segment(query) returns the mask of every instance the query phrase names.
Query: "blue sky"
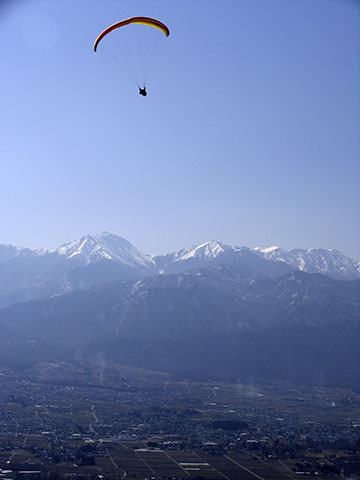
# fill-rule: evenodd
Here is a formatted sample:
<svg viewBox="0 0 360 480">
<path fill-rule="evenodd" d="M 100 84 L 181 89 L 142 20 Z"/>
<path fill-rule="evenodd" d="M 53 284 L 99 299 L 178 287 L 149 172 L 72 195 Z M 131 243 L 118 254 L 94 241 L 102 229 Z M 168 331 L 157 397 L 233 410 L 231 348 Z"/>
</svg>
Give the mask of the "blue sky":
<svg viewBox="0 0 360 480">
<path fill-rule="evenodd" d="M 353 0 L 81 0 L 13 0 L 0 5 L 1 52 L 0 139 L 0 241 L 36 248 L 52 248 L 81 236 L 107 230 L 122 236 L 147 253 L 163 253 L 211 239 L 248 247 L 278 245 L 284 248 L 334 247 L 353 258 L 360 259 L 360 141 L 360 51 L 360 4 Z M 163 41 L 152 69 L 146 99 L 138 95 L 137 89 L 116 61 L 110 62 L 91 50 L 95 39 L 104 28 L 121 19 L 138 15 L 154 17 L 168 24 L 172 35 Z"/>
</svg>

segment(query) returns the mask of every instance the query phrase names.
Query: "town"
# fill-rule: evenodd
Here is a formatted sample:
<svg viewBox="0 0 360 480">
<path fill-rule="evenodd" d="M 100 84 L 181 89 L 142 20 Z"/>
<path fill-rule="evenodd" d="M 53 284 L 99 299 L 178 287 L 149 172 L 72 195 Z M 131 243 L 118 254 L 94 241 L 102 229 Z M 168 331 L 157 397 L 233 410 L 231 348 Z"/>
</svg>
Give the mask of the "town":
<svg viewBox="0 0 360 480">
<path fill-rule="evenodd" d="M 41 364 L 27 370 L 13 370 L 5 367 L 0 370 L 0 478 L 14 479 L 23 478 L 41 479 L 48 478 L 119 479 L 123 478 L 158 479 L 286 479 L 304 476 L 311 478 L 360 478 L 360 394 L 345 389 L 295 385 L 285 381 L 277 384 L 222 383 L 174 379 L 172 375 L 110 364 L 100 357 L 91 364 Z"/>
</svg>

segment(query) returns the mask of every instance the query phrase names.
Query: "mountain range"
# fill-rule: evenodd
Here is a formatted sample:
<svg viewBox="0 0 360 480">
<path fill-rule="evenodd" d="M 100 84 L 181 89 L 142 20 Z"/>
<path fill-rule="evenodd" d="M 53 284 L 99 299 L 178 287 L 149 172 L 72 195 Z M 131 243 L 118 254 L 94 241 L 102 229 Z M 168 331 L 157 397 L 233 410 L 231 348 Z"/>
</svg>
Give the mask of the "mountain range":
<svg viewBox="0 0 360 480">
<path fill-rule="evenodd" d="M 0 307 L 75 290 L 110 281 L 121 280 L 132 280 L 158 274 L 180 273 L 190 270 L 225 264 L 232 266 L 250 274 L 274 278 L 294 270 L 325 274 L 335 279 L 351 280 L 360 278 L 360 265 L 334 249 L 299 249 L 287 251 L 277 247 L 273 247 L 264 249 L 232 246 L 213 241 L 185 248 L 176 252 L 163 255 L 153 255 L 143 254 L 124 238 L 105 232 L 98 235 L 87 235 L 76 241 L 65 244 L 53 250 L 33 250 L 4 244 L 0 244 Z"/>
<path fill-rule="evenodd" d="M 0 332 L 0 364 L 23 366 L 45 361 L 88 361 L 101 352 L 102 358 L 132 366 L 169 372 L 182 377 L 265 381 L 286 379 L 309 384 L 342 386 L 360 389 L 360 273 L 358 264 L 336 250 L 315 249 L 286 251 L 277 247 L 267 249 L 229 246 L 218 242 L 209 242 L 164 255 L 146 255 L 122 238 L 106 232 L 100 235 L 87 236 L 51 251 L 34 251 L 9 245 L 0 245 Z"/>
</svg>

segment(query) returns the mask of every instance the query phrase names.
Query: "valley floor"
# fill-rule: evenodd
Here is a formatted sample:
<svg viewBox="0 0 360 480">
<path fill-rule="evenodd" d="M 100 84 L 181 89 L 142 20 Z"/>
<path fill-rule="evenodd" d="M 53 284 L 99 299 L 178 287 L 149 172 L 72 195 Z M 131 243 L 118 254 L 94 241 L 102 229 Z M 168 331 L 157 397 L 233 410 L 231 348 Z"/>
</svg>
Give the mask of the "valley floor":
<svg viewBox="0 0 360 480">
<path fill-rule="evenodd" d="M 179 381 L 166 374 L 113 365 L 98 361 L 95 365 L 41 364 L 27 371 L 0 370 L 0 477 L 9 479 L 26 478 L 77 478 L 92 479 L 157 478 L 269 480 L 305 477 L 312 478 L 360 478 L 360 396 L 350 390 L 299 386 L 288 383 L 265 385 L 183 381 Z"/>
</svg>

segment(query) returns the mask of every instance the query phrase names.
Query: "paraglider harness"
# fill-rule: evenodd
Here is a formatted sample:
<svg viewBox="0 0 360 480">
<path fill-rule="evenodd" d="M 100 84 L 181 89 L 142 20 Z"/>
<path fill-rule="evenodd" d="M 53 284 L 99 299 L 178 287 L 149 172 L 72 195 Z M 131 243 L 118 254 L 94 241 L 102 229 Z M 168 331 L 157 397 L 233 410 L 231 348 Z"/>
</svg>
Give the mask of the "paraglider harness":
<svg viewBox="0 0 360 480">
<path fill-rule="evenodd" d="M 147 94 L 146 87 L 144 86 L 143 88 L 139 87 L 139 94 L 145 97 Z"/>
</svg>

